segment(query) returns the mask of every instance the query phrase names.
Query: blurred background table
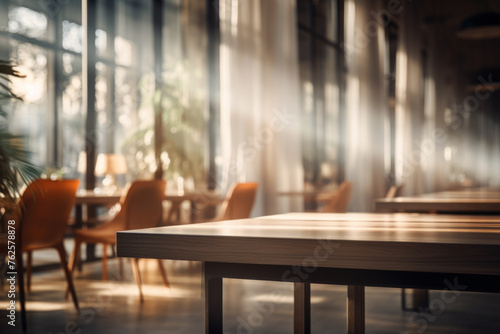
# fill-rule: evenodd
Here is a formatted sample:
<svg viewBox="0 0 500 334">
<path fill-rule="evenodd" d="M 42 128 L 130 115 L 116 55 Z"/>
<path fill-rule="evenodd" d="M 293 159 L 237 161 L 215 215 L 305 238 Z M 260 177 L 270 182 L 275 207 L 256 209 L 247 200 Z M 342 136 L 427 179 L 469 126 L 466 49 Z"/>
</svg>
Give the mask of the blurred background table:
<svg viewBox="0 0 500 334">
<path fill-rule="evenodd" d="M 224 197 L 217 193 L 205 190 L 186 192 L 181 191 L 175 192 L 167 192 L 164 197 L 164 201 L 170 202 L 170 206 L 164 216 L 163 225 L 172 225 L 181 224 L 181 211 L 183 202 L 188 201 L 191 203 L 189 222 L 196 220 L 206 206 L 217 205 L 223 202 Z M 98 220 L 95 214 L 96 207 L 111 207 L 119 202 L 122 194 L 121 191 L 110 193 L 100 191 L 88 190 L 78 190 L 75 205 L 74 223 L 71 228 L 78 229 L 84 228 L 86 224 L 90 229 Z M 86 252 L 86 260 L 92 260 L 96 259 L 94 245 L 87 245 Z M 87 212 L 85 212 L 84 207 L 86 207 Z"/>
<path fill-rule="evenodd" d="M 416 196 L 407 196 L 391 198 L 379 198 L 374 202 L 375 211 L 382 212 L 425 212 L 448 213 L 494 214 L 500 214 L 500 188 L 468 188 L 460 190 L 438 192 L 434 193 L 428 193 Z"/>
</svg>

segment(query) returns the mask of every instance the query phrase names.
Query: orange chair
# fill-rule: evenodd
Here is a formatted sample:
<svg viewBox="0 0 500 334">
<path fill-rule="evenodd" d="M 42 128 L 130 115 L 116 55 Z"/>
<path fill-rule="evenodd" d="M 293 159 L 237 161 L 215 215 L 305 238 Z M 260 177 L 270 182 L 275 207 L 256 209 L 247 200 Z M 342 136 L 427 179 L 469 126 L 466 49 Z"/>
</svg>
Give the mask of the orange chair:
<svg viewBox="0 0 500 334">
<path fill-rule="evenodd" d="M 80 249 L 82 243 L 86 243 L 103 244 L 102 269 L 102 279 L 107 280 L 107 246 L 114 246 L 116 243 L 116 231 L 154 227 L 161 225 L 162 219 L 162 205 L 165 189 L 165 181 L 159 180 L 142 180 L 132 182 L 124 192 L 120 200 L 121 209 L 111 220 L 93 229 L 81 230 L 77 230 L 74 235 L 75 241 L 75 245 L 74 250 L 70 259 L 70 271 L 73 272 L 76 261 L 79 257 Z M 132 264 L 135 279 L 139 289 L 141 301 L 143 300 L 140 275 L 138 268 L 138 259 L 133 259 Z M 162 262 L 159 259 L 160 272 L 165 285 L 169 286 L 168 282 Z"/>
<path fill-rule="evenodd" d="M 345 181 L 340 184 L 338 189 L 333 194 L 329 194 L 329 198 L 326 200 L 326 204 L 319 208 L 319 212 L 338 213 L 343 213 L 347 212 L 348 205 L 351 197 L 352 187 L 352 182 Z M 323 198 L 317 198 L 317 202 L 318 201 L 322 202 Z"/>
<path fill-rule="evenodd" d="M 246 183 L 235 183 L 228 192 L 226 198 L 222 204 L 219 215 L 211 221 L 217 221 L 238 219 L 249 218 L 255 202 L 258 187 L 258 183 L 252 182 Z"/>
<path fill-rule="evenodd" d="M 62 268 L 63 268 L 69 291 L 71 292 L 72 297 L 75 308 L 79 311 L 78 301 L 71 276 L 68 270 L 67 257 L 63 242 L 65 233 L 72 209 L 75 203 L 77 189 L 79 184 L 79 180 L 56 180 L 40 179 L 32 182 L 28 188 L 22 194 L 19 204 L 22 214 L 18 225 L 22 234 L 22 252 L 28 252 L 27 272 L 27 287 L 29 292 L 31 285 L 31 257 L 32 251 L 49 248 L 55 248 L 58 252 Z"/>
</svg>

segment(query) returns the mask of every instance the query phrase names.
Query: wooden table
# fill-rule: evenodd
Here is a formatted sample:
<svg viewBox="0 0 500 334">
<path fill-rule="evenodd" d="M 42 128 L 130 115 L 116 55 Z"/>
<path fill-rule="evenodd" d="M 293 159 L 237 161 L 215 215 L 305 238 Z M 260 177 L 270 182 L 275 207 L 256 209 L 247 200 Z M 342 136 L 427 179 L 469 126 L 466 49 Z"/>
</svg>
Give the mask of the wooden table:
<svg viewBox="0 0 500 334">
<path fill-rule="evenodd" d="M 313 189 L 297 191 L 278 191 L 277 196 L 296 198 L 302 197 L 305 207 L 304 206 L 305 211 L 317 211 L 318 205 L 319 203 L 323 203 L 329 201 L 332 197 L 338 190 L 338 186 L 334 185 L 327 188 L 317 189 L 313 190 Z"/>
<path fill-rule="evenodd" d="M 181 204 L 185 201 L 190 201 L 192 206 L 191 219 L 193 219 L 196 212 L 195 206 L 198 204 L 206 204 L 213 205 L 222 202 L 225 198 L 216 193 L 205 191 L 201 191 L 197 192 L 166 193 L 163 200 L 171 202 L 171 206 L 163 225 L 180 224 L 180 212 Z M 75 219 L 74 228 L 83 228 L 83 205 L 87 206 L 91 205 L 96 206 L 111 206 L 119 202 L 122 192 L 109 193 L 89 190 L 78 190 L 75 203 Z M 86 258 L 92 260 L 96 258 L 95 255 L 94 245 L 86 245 Z M 176 220 L 174 220 L 174 216 L 176 216 Z"/>
<path fill-rule="evenodd" d="M 225 199 L 216 193 L 205 191 L 201 191 L 199 192 L 166 193 L 163 200 L 171 202 L 172 206 L 165 223 L 167 224 L 172 223 L 172 216 L 176 213 L 178 215 L 182 202 L 189 201 L 193 204 L 197 203 L 214 205 L 213 204 L 221 203 Z M 83 211 L 82 206 L 85 205 L 111 206 L 119 201 L 122 193 L 118 192 L 112 193 L 98 192 L 90 190 L 82 190 L 77 192 L 75 207 L 75 223 L 76 227 L 81 227 L 83 219 Z"/>
<path fill-rule="evenodd" d="M 378 199 L 374 202 L 376 212 L 427 212 L 450 213 L 465 213 L 488 214 L 500 214 L 500 190 L 497 188 L 474 188 L 469 189 L 422 194 L 418 196 L 399 197 L 388 199 L 384 198 Z"/>
<path fill-rule="evenodd" d="M 457 190 L 428 193 L 416 196 L 377 199 L 375 202 L 375 211 L 380 212 L 410 212 L 468 214 L 496 215 L 500 214 L 500 188 L 484 187 L 466 188 Z M 428 292 L 425 290 L 413 290 L 413 305 L 412 309 L 417 309 L 428 306 Z M 405 294 L 403 289 L 402 296 L 402 303 L 403 309 L 406 309 Z"/>
<path fill-rule="evenodd" d="M 204 261 L 205 293 L 205 334 L 223 334 L 222 303 L 222 278 L 252 279 L 293 282 L 295 286 L 294 319 L 294 333 L 310 333 L 310 283 L 348 285 L 348 333 L 364 333 L 364 286 L 439 289 L 446 295 L 462 290 L 500 293 L 500 217 L 423 215 L 417 214 L 358 214 L 297 213 L 214 223 L 186 225 L 117 232 L 117 256 L 128 257 Z"/>
</svg>

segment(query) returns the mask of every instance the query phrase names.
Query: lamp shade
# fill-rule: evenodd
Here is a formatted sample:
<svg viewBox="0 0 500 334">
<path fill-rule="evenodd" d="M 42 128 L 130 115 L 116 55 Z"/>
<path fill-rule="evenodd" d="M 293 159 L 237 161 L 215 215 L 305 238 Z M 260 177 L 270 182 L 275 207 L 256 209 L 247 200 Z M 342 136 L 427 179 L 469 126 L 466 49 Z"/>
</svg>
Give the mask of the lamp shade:
<svg viewBox="0 0 500 334">
<path fill-rule="evenodd" d="M 460 25 L 457 34 L 458 37 L 466 39 L 485 39 L 500 38 L 500 13 L 492 12 L 485 12 L 470 17 L 464 20 Z"/>
<path fill-rule="evenodd" d="M 98 155 L 96 163 L 95 174 L 99 176 L 110 174 L 123 174 L 127 172 L 127 168 L 125 159 L 122 154 L 102 154 L 102 153 Z"/>
</svg>

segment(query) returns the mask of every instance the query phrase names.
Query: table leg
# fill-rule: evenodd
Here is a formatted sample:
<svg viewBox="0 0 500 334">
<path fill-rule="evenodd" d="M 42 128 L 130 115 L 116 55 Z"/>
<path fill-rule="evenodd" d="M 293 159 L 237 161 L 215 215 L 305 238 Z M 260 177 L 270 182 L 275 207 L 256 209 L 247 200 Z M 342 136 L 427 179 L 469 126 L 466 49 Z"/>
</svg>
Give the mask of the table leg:
<svg viewBox="0 0 500 334">
<path fill-rule="evenodd" d="M 365 332 L 365 287 L 356 285 L 357 286 L 348 286 L 347 291 L 347 334 L 364 334 Z"/>
<path fill-rule="evenodd" d="M 406 290 L 408 289 L 402 289 L 402 309 L 405 311 L 417 311 L 423 309 L 427 309 L 429 306 L 429 297 L 428 290 L 424 289 L 410 289 L 410 290 L 412 297 L 412 305 L 411 307 L 407 307 L 406 298 Z"/>
<path fill-rule="evenodd" d="M 87 243 L 85 244 L 86 254 L 86 261 L 91 261 L 96 259 L 97 258 L 95 252 L 96 245 Z M 86 206 L 87 210 L 87 219 L 90 221 L 95 218 L 97 217 L 97 206 L 95 205 L 88 205 Z"/>
<path fill-rule="evenodd" d="M 223 292 L 222 277 L 216 275 L 212 271 L 209 263 L 204 263 L 204 274 L 205 296 L 205 334 L 223 334 Z"/>
<path fill-rule="evenodd" d="M 311 295 L 310 290 L 310 283 L 294 283 L 294 334 L 311 334 L 311 306 L 310 299 Z"/>
<path fill-rule="evenodd" d="M 83 225 L 83 205 L 81 204 L 76 204 L 75 207 L 74 227 L 75 230 L 80 229 L 82 229 Z M 77 259 L 76 262 L 78 270 L 80 273 L 82 270 L 82 261 L 77 261 L 80 259 Z"/>
<path fill-rule="evenodd" d="M 74 227 L 76 229 L 81 229 L 83 225 L 83 211 L 82 204 L 76 204 L 75 207 Z"/>
</svg>

